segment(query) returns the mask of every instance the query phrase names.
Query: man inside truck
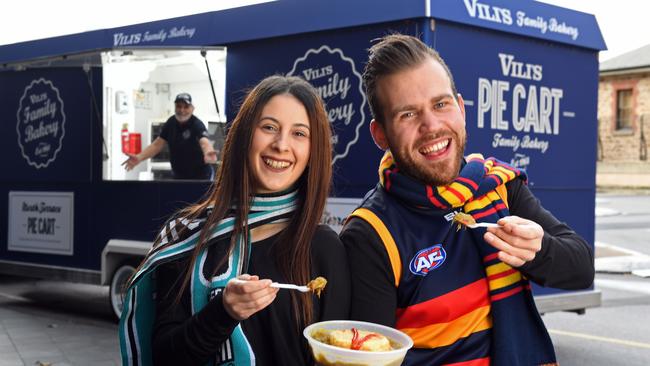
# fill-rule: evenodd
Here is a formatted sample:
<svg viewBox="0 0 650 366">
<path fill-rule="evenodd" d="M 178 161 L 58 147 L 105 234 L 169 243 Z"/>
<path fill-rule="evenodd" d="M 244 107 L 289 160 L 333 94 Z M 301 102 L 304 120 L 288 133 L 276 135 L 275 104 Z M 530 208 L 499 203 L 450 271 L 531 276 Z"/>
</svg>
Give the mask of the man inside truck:
<svg viewBox="0 0 650 366">
<path fill-rule="evenodd" d="M 494 159 L 472 154 L 464 157 L 466 141 L 464 101 L 456 90 L 451 73 L 439 54 L 415 37 L 394 34 L 383 38 L 371 48 L 363 79 L 373 118 L 370 128 L 374 141 L 385 153 L 379 165 L 379 182 L 351 215 L 341 233 L 341 238 L 348 251 L 352 282 L 351 318 L 392 326 L 408 334 L 414 340 L 414 347 L 408 351 L 404 365 L 557 365 L 551 340 L 535 306 L 528 279 L 544 286 L 566 289 L 582 289 L 591 286 L 594 277 L 593 252 L 585 240 L 545 209 L 527 187 L 525 172 Z M 493 223 L 487 229 L 476 224 Z"/>
<path fill-rule="evenodd" d="M 122 163 L 128 172 L 141 162 L 155 156 L 167 145 L 169 146 L 171 168 L 175 179 L 202 179 L 213 180 L 213 170 L 211 164 L 217 163 L 217 154 L 208 138 L 208 133 L 204 123 L 193 114 L 194 108 L 191 95 L 187 93 L 179 93 L 175 99 L 175 114 L 166 121 L 159 136 L 139 154 L 126 154 L 130 157 Z"/>
</svg>

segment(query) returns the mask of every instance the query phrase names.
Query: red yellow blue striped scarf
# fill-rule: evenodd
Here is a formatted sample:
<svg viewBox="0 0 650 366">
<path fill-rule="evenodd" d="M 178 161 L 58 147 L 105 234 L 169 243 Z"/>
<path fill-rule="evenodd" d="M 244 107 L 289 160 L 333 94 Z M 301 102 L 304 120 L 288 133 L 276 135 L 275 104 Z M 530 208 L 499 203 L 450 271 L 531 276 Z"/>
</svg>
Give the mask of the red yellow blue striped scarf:
<svg viewBox="0 0 650 366">
<path fill-rule="evenodd" d="M 553 365 L 556 361 L 554 350 L 550 338 L 535 306 L 528 280 L 516 269 L 500 261 L 497 256 L 498 251 L 483 240 L 484 229 L 472 229 L 472 238 L 482 258 L 486 270 L 493 321 L 491 355 L 491 365 Z M 395 195 L 403 201 L 420 209 L 444 210 L 461 209 L 472 216 L 479 222 L 495 222 L 500 218 L 509 215 L 508 206 L 498 191 L 505 190 L 504 184 L 517 178 L 527 180 L 524 172 L 494 158 L 485 159 L 479 153 L 467 156 L 459 174 L 451 183 L 445 186 L 433 186 L 423 184 L 411 177 L 401 173 L 389 150 L 381 160 L 379 171 L 380 183 L 389 194 Z"/>
</svg>

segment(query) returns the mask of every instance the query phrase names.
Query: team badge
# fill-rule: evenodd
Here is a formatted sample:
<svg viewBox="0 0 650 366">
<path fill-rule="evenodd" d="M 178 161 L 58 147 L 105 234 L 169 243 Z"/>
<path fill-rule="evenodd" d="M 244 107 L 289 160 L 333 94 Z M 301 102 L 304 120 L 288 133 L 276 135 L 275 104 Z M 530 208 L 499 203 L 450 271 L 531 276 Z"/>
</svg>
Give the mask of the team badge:
<svg viewBox="0 0 650 366">
<path fill-rule="evenodd" d="M 431 271 L 441 266 L 444 262 L 446 258 L 446 252 L 441 244 L 437 244 L 421 250 L 411 259 L 409 267 L 411 273 L 421 276 L 426 276 Z"/>
</svg>

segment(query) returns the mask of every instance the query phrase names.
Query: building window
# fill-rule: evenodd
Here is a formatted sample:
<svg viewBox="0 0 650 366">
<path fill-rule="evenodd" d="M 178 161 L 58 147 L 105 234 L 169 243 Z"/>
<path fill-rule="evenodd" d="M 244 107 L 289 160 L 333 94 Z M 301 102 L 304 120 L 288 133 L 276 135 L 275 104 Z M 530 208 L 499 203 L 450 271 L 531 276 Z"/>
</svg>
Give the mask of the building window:
<svg viewBox="0 0 650 366">
<path fill-rule="evenodd" d="M 616 130 L 632 130 L 632 89 L 617 90 L 617 109 Z"/>
</svg>

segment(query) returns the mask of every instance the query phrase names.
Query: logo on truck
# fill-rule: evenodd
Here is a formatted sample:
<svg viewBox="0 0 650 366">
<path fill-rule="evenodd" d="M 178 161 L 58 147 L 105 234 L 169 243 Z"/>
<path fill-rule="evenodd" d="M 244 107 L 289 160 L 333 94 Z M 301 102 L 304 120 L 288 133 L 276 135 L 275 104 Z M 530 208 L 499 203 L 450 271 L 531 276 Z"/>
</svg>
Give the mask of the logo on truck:
<svg viewBox="0 0 650 366">
<path fill-rule="evenodd" d="M 30 165 L 38 169 L 45 168 L 54 161 L 62 146 L 62 142 L 65 132 L 64 128 L 65 120 L 64 105 L 58 90 L 51 81 L 41 78 L 32 82 L 25 89 L 19 103 L 16 129 L 18 137 L 18 142 L 22 155 Z"/>
<path fill-rule="evenodd" d="M 535 14 L 529 14 L 523 11 L 519 10 L 513 13 L 510 9 L 479 2 L 476 0 L 464 0 L 465 7 L 468 15 L 472 18 L 477 18 L 481 20 L 513 27 L 513 23 L 520 28 L 529 28 L 537 31 L 542 34 L 551 33 L 556 33 L 559 35 L 569 37 L 574 41 L 578 38 L 580 33 L 579 28 L 554 17 L 546 18 L 543 16 Z"/>
<path fill-rule="evenodd" d="M 361 126 L 365 123 L 365 114 L 364 109 L 366 102 L 366 98 L 363 92 L 361 75 L 357 70 L 353 59 L 344 55 L 341 49 L 328 47 L 326 44 L 317 49 L 310 49 L 301 57 L 295 60 L 293 67 L 287 74 L 301 77 L 309 82 L 316 88 L 326 104 L 328 118 L 333 128 L 332 143 L 334 147 L 334 154 L 332 163 L 347 156 L 351 148 L 358 140 Z"/>
<path fill-rule="evenodd" d="M 531 156 L 538 154 L 546 154 L 552 147 L 552 142 L 561 134 L 563 121 L 576 116 L 575 111 L 567 110 L 563 102 L 566 93 L 563 88 L 550 84 L 544 78 L 544 68 L 542 64 L 521 58 L 517 55 L 500 51 L 492 61 L 494 65 L 498 65 L 501 75 L 495 78 L 478 77 L 477 125 L 478 129 L 486 129 L 493 133 L 491 144 L 491 148 L 510 150 L 512 155 L 510 163 L 517 167 L 525 169 L 533 162 Z"/>
</svg>

